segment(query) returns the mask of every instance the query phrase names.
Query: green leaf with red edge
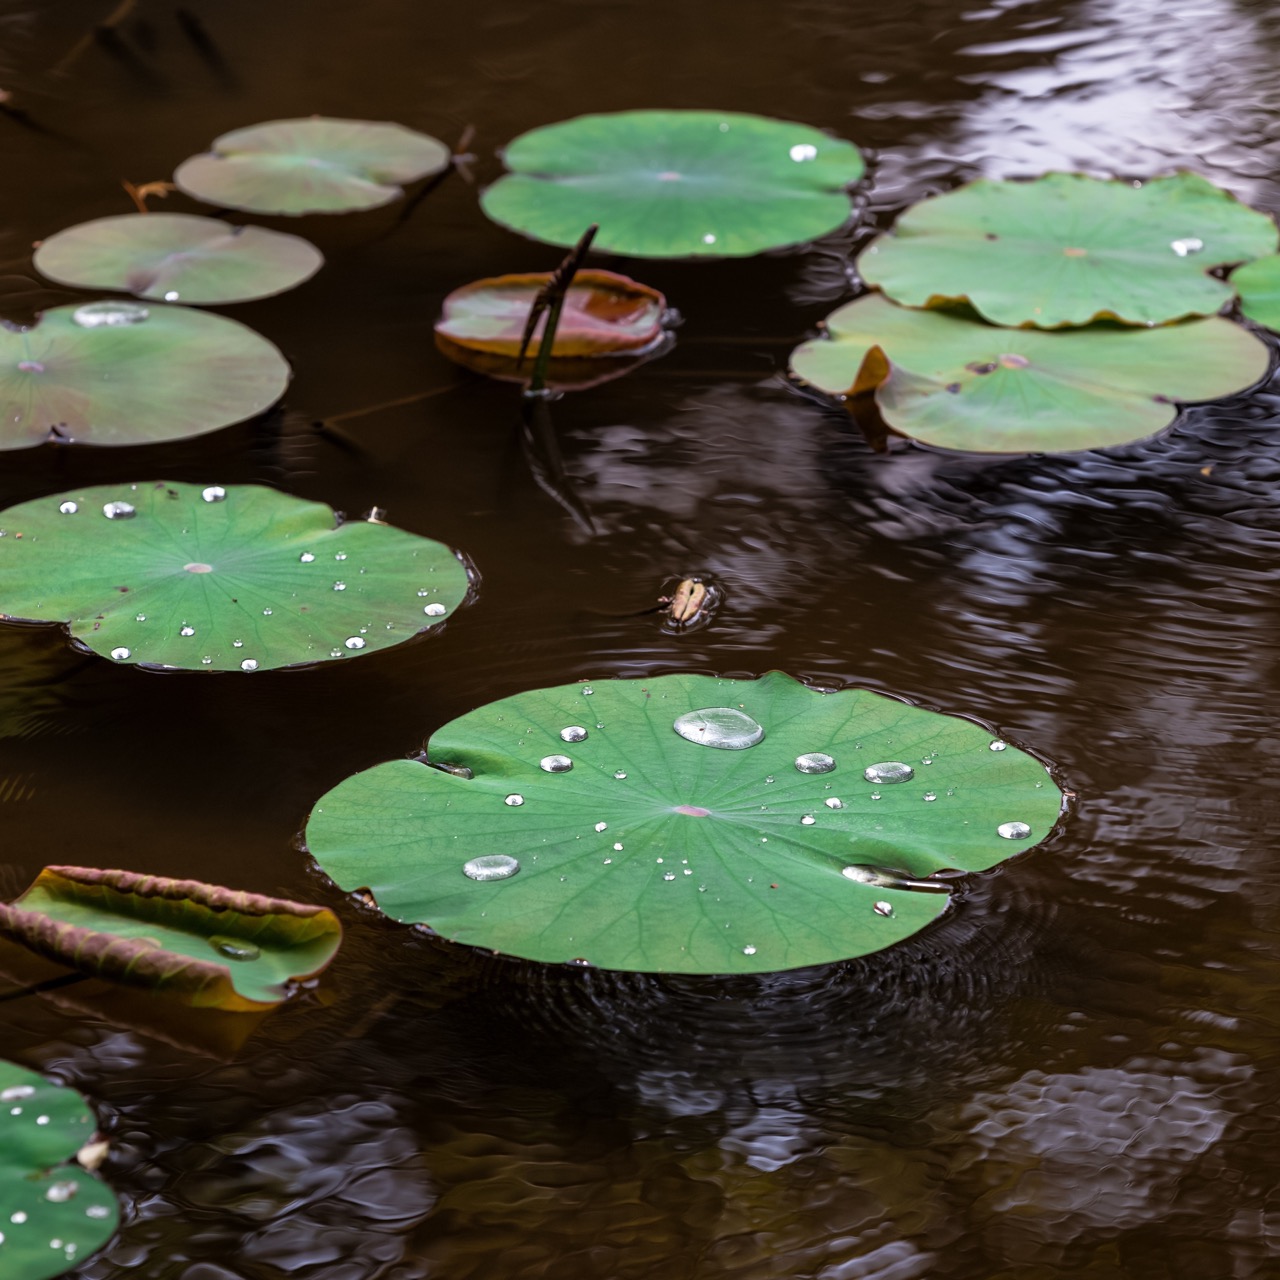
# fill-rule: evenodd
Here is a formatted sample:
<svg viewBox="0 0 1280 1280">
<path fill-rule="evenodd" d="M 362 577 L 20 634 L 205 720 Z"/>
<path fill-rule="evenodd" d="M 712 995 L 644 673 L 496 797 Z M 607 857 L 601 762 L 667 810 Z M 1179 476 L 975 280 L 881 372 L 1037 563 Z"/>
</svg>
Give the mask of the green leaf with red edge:
<svg viewBox="0 0 1280 1280">
<path fill-rule="evenodd" d="M 754 681 L 683 675 L 562 686 L 514 695 L 470 712 L 435 732 L 428 745 L 430 759 L 463 771 L 455 774 L 407 760 L 387 762 L 347 779 L 318 801 L 306 827 L 306 845 L 323 870 L 346 890 L 368 889 L 383 912 L 464 943 L 544 962 L 584 961 L 608 969 L 694 973 L 772 972 L 869 954 L 914 935 L 945 912 L 951 886 L 936 872 L 988 868 L 1043 841 L 1058 820 L 1062 797 L 1042 763 L 975 724 L 861 689 L 822 693 L 776 671 Z M 713 723 L 708 708 L 751 730 L 729 740 L 694 726 Z M 874 782 L 866 770 L 893 763 L 905 771 L 900 781 Z"/>
<path fill-rule="evenodd" d="M 72 867 L 46 867 L 34 883 L 11 905 L 0 904 L 0 934 L 44 958 L 90 976 L 166 994 L 192 1006 L 242 1012 L 266 1009 L 288 998 L 293 981 L 315 975 L 327 966 L 341 943 L 341 927 L 331 910 L 207 884 L 120 871 Z"/>
</svg>

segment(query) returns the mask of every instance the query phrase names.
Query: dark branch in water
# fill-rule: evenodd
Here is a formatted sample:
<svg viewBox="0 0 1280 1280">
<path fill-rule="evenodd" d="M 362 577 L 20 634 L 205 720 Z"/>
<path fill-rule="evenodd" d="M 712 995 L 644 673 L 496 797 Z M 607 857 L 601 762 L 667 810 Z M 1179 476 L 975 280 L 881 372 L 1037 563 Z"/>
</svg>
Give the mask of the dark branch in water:
<svg viewBox="0 0 1280 1280">
<path fill-rule="evenodd" d="M 534 395 L 542 393 L 566 294 L 583 262 L 598 231 L 598 224 L 591 224 L 575 246 L 559 265 L 548 282 L 533 300 L 522 336 L 517 368 L 522 365 L 539 320 L 545 311 L 547 318 L 532 376 L 526 395 Z"/>
<path fill-rule="evenodd" d="M 0 994 L 0 1003 L 4 1003 L 83 982 L 88 979 L 88 975 L 72 973 L 48 979 L 41 982 Z"/>
</svg>

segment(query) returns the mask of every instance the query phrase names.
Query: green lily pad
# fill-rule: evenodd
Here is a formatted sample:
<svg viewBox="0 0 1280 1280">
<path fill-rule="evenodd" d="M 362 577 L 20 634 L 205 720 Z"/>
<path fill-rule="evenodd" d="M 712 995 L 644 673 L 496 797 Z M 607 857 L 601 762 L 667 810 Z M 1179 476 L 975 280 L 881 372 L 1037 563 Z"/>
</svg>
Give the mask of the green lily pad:
<svg viewBox="0 0 1280 1280">
<path fill-rule="evenodd" d="M 390 647 L 448 619 L 470 589 L 466 570 L 449 547 L 372 520 L 337 523 L 332 508 L 259 486 L 207 486 L 158 482 L 100 486 L 30 501 L 0 512 L 0 616 L 13 620 L 62 622 L 80 646 L 121 663 L 182 669 L 255 671 L 353 656 Z"/>
<path fill-rule="evenodd" d="M 80 1094 L 11 1063 L 0 1061 L 0 1274 L 8 1280 L 49 1280 L 83 1263 L 115 1234 L 119 1221 L 119 1208 L 114 1194 L 102 1182 L 73 1161 L 94 1137 L 96 1117 Z M 86 1155 L 86 1163 L 97 1163 Z"/>
<path fill-rule="evenodd" d="M 873 390 L 883 421 L 904 435 L 941 448 L 984 453 L 1077 451 L 1125 443 L 1154 435 L 1173 421 L 1178 403 L 1214 399 L 1243 390 L 1266 375 L 1270 358 L 1265 344 L 1238 326 L 1217 317 L 1146 330 L 1106 325 L 1056 332 L 1000 328 L 938 312 L 899 308 L 878 295 L 868 295 L 840 308 L 827 319 L 828 336 L 805 343 L 791 354 L 792 373 L 816 389 L 843 397 Z"/>
<path fill-rule="evenodd" d="M 533 130 L 510 142 L 503 156 L 510 171 L 482 195 L 482 208 L 494 221 L 539 240 L 562 246 L 573 246 L 589 224 L 599 223 L 595 250 L 645 257 L 742 256 L 809 241 L 841 227 L 852 215 L 847 188 L 863 176 L 866 165 L 857 146 L 805 125 L 737 113 L 698 111 L 631 111 L 587 116 Z"/>
<path fill-rule="evenodd" d="M 905 306 L 928 306 L 965 301 L 993 323 L 1053 328 L 1109 318 L 1135 324 L 1156 324 L 1217 311 L 1232 298 L 1232 288 L 1206 273 L 1212 268 L 1275 253 L 1279 233 L 1270 218 L 1245 206 L 1198 175 L 1186 172 L 1138 185 L 1058 172 L 1030 182 L 981 180 L 916 205 L 901 216 L 892 232 L 876 239 L 857 259 L 864 280 Z"/>
<path fill-rule="evenodd" d="M 173 175 L 176 186 L 190 197 L 218 206 L 267 214 L 339 213 L 377 208 L 403 196 L 403 185 L 446 169 L 452 158 L 449 148 L 436 139 L 393 123 L 313 117 L 272 121 L 228 132 L 214 140 L 212 152 L 188 158 Z"/>
<path fill-rule="evenodd" d="M 151 213 L 104 217 L 63 230 L 43 241 L 33 257 L 34 266 L 46 277 L 75 287 L 123 290 L 144 298 L 189 304 L 222 304 L 262 298 L 290 290 L 310 278 L 325 262 L 315 245 L 299 237 L 252 226 L 233 226 L 218 219 L 182 214 Z"/>
<path fill-rule="evenodd" d="M 329 964 L 341 943 L 341 926 L 330 910 L 186 880 L 75 867 L 48 867 L 12 905 L 0 904 L 0 934 L 50 961 L 108 981 L 164 993 L 193 1006 L 236 1012 L 261 1011 L 287 999 L 293 982 L 320 972 Z"/>
<path fill-rule="evenodd" d="M 256 332 L 230 319 L 185 308 L 111 300 L 50 309 L 31 328 L 0 325 L 0 450 L 32 447 L 51 440 L 113 446 L 165 441 L 207 433 L 259 414 L 281 397 L 289 381 L 290 368 L 277 348 Z"/>
<path fill-rule="evenodd" d="M 472 711 L 435 732 L 427 748 L 431 760 L 464 772 L 446 772 L 406 759 L 383 764 L 347 779 L 320 800 L 306 825 L 306 844 L 319 865 L 344 890 L 368 889 L 382 910 L 397 920 L 422 923 L 446 938 L 543 962 L 582 962 L 616 970 L 718 973 L 772 972 L 869 954 L 909 937 L 940 916 L 949 904 L 946 881 L 928 879 L 941 869 L 986 869 L 1044 840 L 1058 819 L 1062 797 L 1041 763 L 973 724 L 866 691 L 822 693 L 776 671 L 756 681 L 688 675 L 571 685 L 519 694 Z"/>
<path fill-rule="evenodd" d="M 1280 255 L 1272 254 L 1241 267 L 1231 274 L 1230 283 L 1238 294 L 1241 312 L 1256 323 L 1276 332 L 1280 332 Z"/>
</svg>

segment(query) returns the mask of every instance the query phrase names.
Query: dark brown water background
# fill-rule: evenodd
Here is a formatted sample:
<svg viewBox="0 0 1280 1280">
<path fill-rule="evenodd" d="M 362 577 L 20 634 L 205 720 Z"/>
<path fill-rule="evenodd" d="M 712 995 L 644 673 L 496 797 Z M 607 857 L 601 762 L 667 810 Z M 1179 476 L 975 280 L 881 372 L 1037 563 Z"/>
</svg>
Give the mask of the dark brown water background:
<svg viewBox="0 0 1280 1280">
<path fill-rule="evenodd" d="M 1063 458 L 964 459 L 906 447 L 875 457 L 838 413 L 797 396 L 780 377 L 789 349 L 850 292 L 847 234 L 792 254 L 716 264 L 615 263 L 663 290 L 687 318 L 674 353 L 628 378 L 552 406 L 571 478 L 597 526 L 589 533 L 535 484 L 521 450 L 515 392 L 456 370 L 433 351 L 430 328 L 446 291 L 482 274 L 551 267 L 560 255 L 487 223 L 472 188 L 453 177 L 400 225 L 401 208 L 298 225 L 330 255 L 325 271 L 294 294 L 227 309 L 277 342 L 297 372 L 282 412 L 180 445 L 4 453 L 0 505 L 112 479 L 266 483 L 358 515 L 377 503 L 399 525 L 466 550 L 484 577 L 479 599 L 440 634 L 360 661 L 248 677 L 146 674 L 73 653 L 57 629 L 0 629 L 0 896 L 15 894 L 46 863 L 72 862 L 194 877 L 338 906 L 348 942 L 323 984 L 274 1016 L 230 1062 L 32 998 L 0 1004 L 0 1053 L 75 1085 L 98 1103 L 115 1148 L 105 1172 L 126 1205 L 122 1233 L 75 1277 L 141 1280 L 1040 1280 L 1261 1280 L 1280 1275 L 1280 1117 L 1277 659 L 1280 655 L 1280 401 L 1274 388 L 1188 413 L 1157 442 Z M 1233 0 L 921 0 L 910 2 L 301 0 L 140 0 L 110 45 L 76 43 L 112 4 L 45 0 L 0 8 L 0 80 L 44 133 L 0 117 L 0 293 L 10 316 L 70 299 L 29 279 L 30 242 L 86 218 L 128 211 L 118 181 L 160 179 L 222 131 L 261 120 L 313 113 L 396 120 L 452 141 L 474 123 L 480 183 L 497 176 L 496 147 L 530 127 L 590 111 L 655 106 L 725 108 L 809 122 L 877 150 L 870 221 L 968 178 L 1073 169 L 1139 178 L 1190 166 L 1273 214 L 1280 210 L 1280 18 L 1273 4 Z M 984 878 L 942 925 L 902 949 L 854 964 L 726 983 L 547 971 L 438 944 L 348 907 L 294 846 L 313 801 L 352 771 L 417 750 L 433 728 L 481 703 L 544 684 L 685 670 L 752 676 L 769 669 L 901 694 L 947 712 L 974 715 L 1055 763 L 1081 798 L 1059 837 Z M 641 610 L 674 578 L 697 571 L 720 581 L 726 602 L 709 628 L 672 637 Z M 312 422 L 339 415 L 349 446 L 315 434 Z"/>
</svg>

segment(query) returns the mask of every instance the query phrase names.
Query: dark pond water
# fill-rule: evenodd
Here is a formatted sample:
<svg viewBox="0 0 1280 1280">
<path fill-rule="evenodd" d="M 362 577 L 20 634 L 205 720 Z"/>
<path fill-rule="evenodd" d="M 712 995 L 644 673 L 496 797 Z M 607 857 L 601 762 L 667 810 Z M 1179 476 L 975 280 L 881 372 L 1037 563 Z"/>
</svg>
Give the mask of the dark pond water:
<svg viewBox="0 0 1280 1280">
<path fill-rule="evenodd" d="M 247 678 L 151 675 L 73 654 L 55 629 L 0 629 L 0 893 L 14 894 L 49 861 L 189 876 L 336 905 L 348 923 L 347 946 L 322 985 L 270 1019 L 230 1061 L 32 997 L 0 1004 L 0 1053 L 74 1084 L 98 1102 L 115 1147 L 106 1172 L 127 1206 L 124 1228 L 80 1280 L 518 1280 L 1172 1278 L 1280 1275 L 1280 875 L 1273 846 L 1280 795 L 1275 709 L 1280 653 L 1280 397 L 1273 388 L 1185 415 L 1170 435 L 1141 446 L 1063 458 L 964 460 L 904 447 L 876 457 L 838 414 L 798 397 L 779 376 L 790 348 L 849 293 L 849 236 L 754 262 L 637 268 L 686 315 L 675 352 L 633 376 L 553 405 L 568 471 L 595 530 L 572 518 L 530 478 L 512 389 L 467 376 L 434 353 L 430 329 L 444 293 L 481 274 L 550 267 L 559 256 L 487 223 L 471 186 L 452 178 L 402 224 L 399 209 L 305 224 L 331 264 L 299 292 L 231 310 L 284 348 L 297 373 L 284 408 L 266 421 L 171 447 L 5 454 L 2 504 L 114 478 L 267 483 L 358 515 L 377 503 L 395 523 L 466 549 L 484 576 L 479 601 L 433 638 L 347 665 Z M 0 14 L 0 80 L 38 129 L 0 117 L 0 284 L 10 316 L 67 299 L 29 278 L 29 242 L 83 219 L 127 210 L 118 181 L 159 179 L 222 130 L 312 112 L 401 121 L 450 140 L 474 123 L 480 183 L 497 176 L 494 148 L 529 127 L 593 110 L 666 105 L 751 111 L 818 124 L 879 152 L 869 217 L 881 227 L 904 205 L 969 178 L 1077 168 L 1139 177 L 1191 166 L 1273 214 L 1280 208 L 1280 17 L 1262 0 L 919 0 L 890 4 L 552 0 L 448 6 L 404 0 L 139 0 L 109 43 L 80 40 L 111 3 L 10 4 Z M 354 770 L 417 750 L 431 729 L 481 703 L 541 684 L 682 670 L 751 675 L 771 669 L 866 686 L 984 720 L 1055 762 L 1080 801 L 1059 837 L 984 879 L 946 922 L 904 948 L 862 962 L 750 981 L 626 979 L 488 960 L 369 919 L 310 870 L 294 841 L 315 798 Z M 713 626 L 677 637 L 635 612 L 687 572 L 713 574 L 726 594 Z"/>
</svg>

